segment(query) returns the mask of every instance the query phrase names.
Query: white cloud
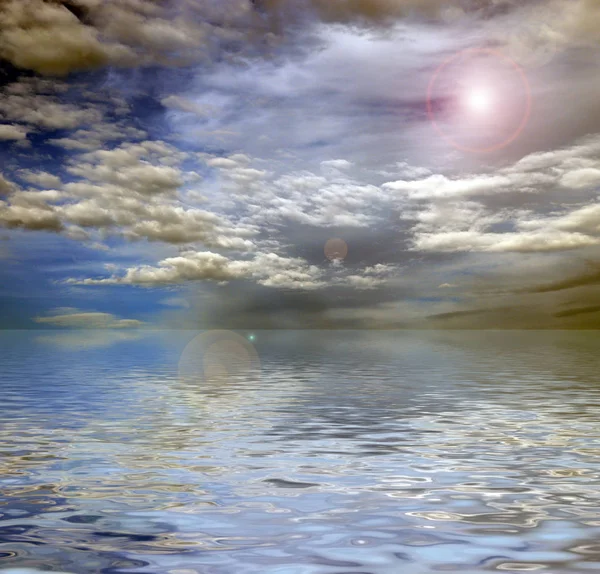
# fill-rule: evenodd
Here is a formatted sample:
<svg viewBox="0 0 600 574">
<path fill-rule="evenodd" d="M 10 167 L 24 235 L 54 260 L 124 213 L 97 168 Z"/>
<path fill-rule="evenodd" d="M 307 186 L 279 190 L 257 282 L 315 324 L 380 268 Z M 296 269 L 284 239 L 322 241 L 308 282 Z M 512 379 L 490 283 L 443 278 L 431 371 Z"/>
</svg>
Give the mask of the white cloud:
<svg viewBox="0 0 600 574">
<path fill-rule="evenodd" d="M 419 199 L 455 197 L 467 196 L 476 194 L 497 193 L 507 189 L 512 182 L 506 177 L 496 175 L 471 177 L 462 179 L 451 180 L 442 175 L 436 174 L 421 180 L 411 181 L 396 181 L 383 184 L 383 188 L 394 192 L 403 192 L 413 199 Z"/>
<path fill-rule="evenodd" d="M 155 286 L 177 284 L 192 281 L 203 281 L 226 282 L 238 279 L 253 279 L 263 286 L 296 289 L 313 289 L 324 285 L 318 279 L 321 273 L 317 267 L 307 265 L 303 259 L 282 257 L 273 253 L 260 253 L 251 260 L 232 260 L 218 253 L 189 251 L 160 261 L 157 267 L 145 265 L 128 269 L 124 275 L 100 279 L 84 279 L 80 280 L 70 279 L 70 283 L 83 285 L 126 284 L 146 286 Z"/>
<path fill-rule="evenodd" d="M 0 116 L 8 121 L 19 122 L 33 125 L 52 130 L 63 129 L 73 129 L 83 125 L 89 125 L 101 122 L 103 115 L 99 107 L 92 104 L 78 105 L 62 103 L 53 95 L 39 94 L 18 94 L 4 93 L 0 99 Z"/>
<path fill-rule="evenodd" d="M 48 324 L 60 327 L 82 329 L 125 329 L 138 328 L 144 326 L 144 322 L 133 319 L 122 319 L 108 313 L 92 312 L 85 312 L 74 309 L 68 308 L 66 309 L 57 309 L 54 314 L 47 316 L 42 316 L 34 317 L 34 321 L 41 324 Z"/>
<path fill-rule="evenodd" d="M 201 118 L 208 118 L 217 112 L 217 108 L 214 106 L 198 103 L 192 100 L 176 95 L 171 95 L 161 100 L 161 104 L 166 107 L 172 109 L 182 112 L 193 114 Z"/>
<path fill-rule="evenodd" d="M 347 283 L 357 289 L 362 290 L 369 290 L 374 289 L 380 286 L 386 282 L 376 277 L 355 275 L 350 275 L 345 278 L 345 280 Z"/>
<path fill-rule="evenodd" d="M 323 168 L 333 168 L 337 170 L 345 170 L 351 168 L 353 165 L 353 163 L 347 160 L 343 159 L 339 159 L 335 160 L 329 160 L 320 162 Z"/>
<path fill-rule="evenodd" d="M 179 297 L 169 297 L 160 301 L 160 304 L 166 306 L 171 307 L 188 308 L 192 307 L 189 301 L 183 298 Z"/>
<path fill-rule="evenodd" d="M 116 123 L 97 123 L 85 129 L 80 129 L 73 132 L 66 137 L 49 139 L 47 143 L 67 150 L 78 151 L 93 151 L 103 147 L 107 142 L 120 141 L 130 142 L 143 139 L 148 135 L 145 131 L 129 126 L 124 125 L 121 121 Z"/>
<path fill-rule="evenodd" d="M 576 189 L 586 188 L 593 186 L 600 185 L 600 169 L 596 168 L 584 168 L 571 171 L 564 174 L 559 182 L 565 187 Z"/>
<path fill-rule="evenodd" d="M 62 190 L 19 191 L 5 183 L 6 192 L 14 191 L 0 205 L 0 224 L 10 227 L 61 232 L 74 239 L 90 240 L 95 232 L 118 235 L 133 241 L 144 239 L 151 241 L 180 244 L 204 243 L 207 247 L 243 251 L 254 250 L 254 244 L 251 239 L 257 231 L 252 224 L 236 224 L 223 215 L 208 210 L 184 205 L 178 194 L 187 181 L 195 182 L 199 174 L 181 171 L 179 165 L 187 158 L 187 154 L 160 141 L 144 141 L 136 144 L 128 143 L 112 149 L 102 149 L 71 158 L 66 171 L 80 179 L 61 185 L 60 179 L 51 174 L 23 170 L 18 173 L 21 178 L 40 187 L 47 185 Z"/>
<path fill-rule="evenodd" d="M 53 188 L 60 188 L 62 185 L 60 178 L 47 172 L 28 170 L 20 170 L 18 173 L 18 177 L 23 180 L 38 187 Z"/>
<path fill-rule="evenodd" d="M 439 252 L 543 252 L 570 250 L 600 244 L 600 212 L 595 195 L 590 197 L 600 180 L 600 161 L 597 154 L 600 144 L 599 138 L 589 138 L 568 148 L 526 156 L 512 165 L 502 168 L 491 174 L 472 174 L 454 179 L 438 174 L 414 181 L 397 181 L 384 184 L 383 188 L 404 198 L 403 219 L 412 221 L 413 249 L 418 251 Z M 539 213 L 534 207 L 527 209 L 491 207 L 489 199 L 499 195 L 530 193 L 541 196 L 537 202 Z M 562 200 L 549 211 L 542 194 L 553 193 Z M 580 194 L 570 198 L 564 194 L 564 187 Z"/>
<path fill-rule="evenodd" d="M 0 224 L 10 228 L 21 228 L 36 231 L 53 231 L 57 232 L 63 230 L 63 225 L 61 220 L 51 207 L 39 207 L 32 205 L 10 205 L 4 201 L 0 201 Z"/>
<path fill-rule="evenodd" d="M 12 190 L 13 192 L 15 188 L 14 184 L 8 181 L 0 171 L 0 196 L 3 196 L 9 194 Z"/>
<path fill-rule="evenodd" d="M 21 126 L 12 124 L 2 124 L 0 127 L 0 140 L 26 140 L 28 131 L 27 129 Z"/>
</svg>

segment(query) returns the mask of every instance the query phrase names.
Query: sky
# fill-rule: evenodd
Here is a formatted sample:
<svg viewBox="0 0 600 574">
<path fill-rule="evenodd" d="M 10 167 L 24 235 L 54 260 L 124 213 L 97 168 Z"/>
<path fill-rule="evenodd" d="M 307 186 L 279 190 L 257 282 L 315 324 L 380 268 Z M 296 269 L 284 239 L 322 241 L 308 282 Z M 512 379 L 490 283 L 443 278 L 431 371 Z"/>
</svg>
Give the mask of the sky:
<svg viewBox="0 0 600 574">
<path fill-rule="evenodd" d="M 0 328 L 206 329 L 600 329 L 600 0 L 60 0 L 0 0 Z"/>
</svg>

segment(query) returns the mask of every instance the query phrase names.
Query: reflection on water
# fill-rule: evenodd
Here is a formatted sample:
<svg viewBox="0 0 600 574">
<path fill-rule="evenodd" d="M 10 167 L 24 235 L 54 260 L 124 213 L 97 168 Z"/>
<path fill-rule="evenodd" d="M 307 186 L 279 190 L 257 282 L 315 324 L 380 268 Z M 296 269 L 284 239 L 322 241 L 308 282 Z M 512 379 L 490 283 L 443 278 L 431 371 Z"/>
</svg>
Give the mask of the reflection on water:
<svg viewBox="0 0 600 574">
<path fill-rule="evenodd" d="M 254 343 L 261 366 L 257 369 L 251 345 L 234 335 L 223 344 L 209 335 L 196 354 L 193 332 L 155 332 L 136 337 L 104 332 L 87 340 L 80 334 L 6 332 L 1 334 L 0 521 L 0 569 L 29 568 L 79 573 L 266 574 L 366 574 L 452 572 L 592 572 L 600 569 L 600 382 L 598 377 L 600 333 L 546 332 L 257 332 Z M 207 377 L 181 376 L 182 365 L 201 365 Z M 229 368 L 226 350 L 243 359 L 252 369 Z"/>
</svg>

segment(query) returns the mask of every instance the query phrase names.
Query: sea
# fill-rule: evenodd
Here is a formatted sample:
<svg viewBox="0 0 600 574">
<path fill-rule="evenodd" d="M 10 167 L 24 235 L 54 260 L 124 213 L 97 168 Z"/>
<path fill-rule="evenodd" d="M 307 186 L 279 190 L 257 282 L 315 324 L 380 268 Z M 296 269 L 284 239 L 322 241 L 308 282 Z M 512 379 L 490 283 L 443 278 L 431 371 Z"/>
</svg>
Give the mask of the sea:
<svg viewBox="0 0 600 574">
<path fill-rule="evenodd" d="M 480 574 L 492 572 L 588 573 L 600 571 L 600 331 L 140 331 L 120 330 L 0 331 L 0 572 L 23 573 L 43 571 L 91 574 L 418 574 L 441 572 Z"/>
</svg>

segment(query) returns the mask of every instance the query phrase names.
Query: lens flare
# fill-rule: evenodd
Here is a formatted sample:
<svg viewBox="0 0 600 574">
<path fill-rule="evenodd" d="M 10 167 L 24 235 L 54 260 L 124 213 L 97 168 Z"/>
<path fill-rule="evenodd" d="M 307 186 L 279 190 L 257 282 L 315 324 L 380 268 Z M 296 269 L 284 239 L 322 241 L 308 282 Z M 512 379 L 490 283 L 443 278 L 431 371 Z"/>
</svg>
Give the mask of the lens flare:
<svg viewBox="0 0 600 574">
<path fill-rule="evenodd" d="M 328 240 L 324 248 L 324 252 L 326 257 L 331 261 L 343 261 L 348 254 L 348 246 L 344 240 L 340 238 L 333 238 Z"/>
<path fill-rule="evenodd" d="M 524 71 L 515 61 L 495 49 L 475 48 L 458 52 L 442 63 L 433 74 L 427 89 L 427 112 L 432 125 L 439 135 L 457 149 L 471 153 L 484 153 L 497 151 L 514 142 L 521 134 L 529 121 L 532 105 L 530 85 Z"/>
<path fill-rule="evenodd" d="M 482 89 L 475 89 L 470 92 L 467 97 L 467 106 L 473 111 L 479 114 L 483 114 L 491 111 L 492 107 L 492 98 L 489 92 L 485 89 L 481 88 Z"/>
<path fill-rule="evenodd" d="M 257 352 L 249 339 L 230 331 L 208 331 L 195 337 L 186 347 L 182 353 L 179 362 L 179 376 L 181 380 L 222 384 L 242 380 L 249 376 L 258 376 L 260 369 L 260 362 Z"/>
</svg>

